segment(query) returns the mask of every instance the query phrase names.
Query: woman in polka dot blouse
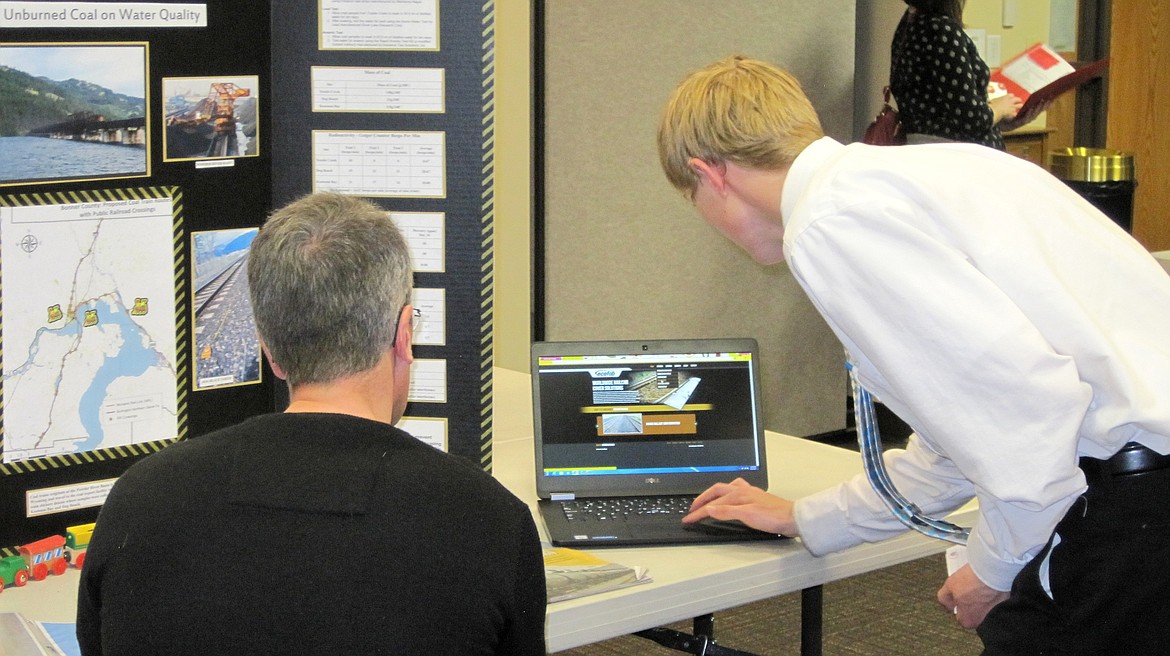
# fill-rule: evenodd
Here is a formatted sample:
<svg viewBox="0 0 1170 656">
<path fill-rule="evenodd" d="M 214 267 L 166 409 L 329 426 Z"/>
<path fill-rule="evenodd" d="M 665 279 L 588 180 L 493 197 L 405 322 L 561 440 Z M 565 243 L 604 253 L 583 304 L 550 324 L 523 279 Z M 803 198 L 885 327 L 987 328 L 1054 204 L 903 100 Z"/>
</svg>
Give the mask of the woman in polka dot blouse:
<svg viewBox="0 0 1170 656">
<path fill-rule="evenodd" d="M 972 142 L 1003 150 L 1004 144 L 1000 131 L 1021 125 L 1016 116 L 1022 101 L 1014 95 L 1001 96 L 988 102 L 989 69 L 978 53 L 975 45 L 962 28 L 962 13 L 965 0 L 905 0 L 909 6 L 895 33 L 891 50 L 890 85 L 910 144 L 940 140 Z"/>
</svg>

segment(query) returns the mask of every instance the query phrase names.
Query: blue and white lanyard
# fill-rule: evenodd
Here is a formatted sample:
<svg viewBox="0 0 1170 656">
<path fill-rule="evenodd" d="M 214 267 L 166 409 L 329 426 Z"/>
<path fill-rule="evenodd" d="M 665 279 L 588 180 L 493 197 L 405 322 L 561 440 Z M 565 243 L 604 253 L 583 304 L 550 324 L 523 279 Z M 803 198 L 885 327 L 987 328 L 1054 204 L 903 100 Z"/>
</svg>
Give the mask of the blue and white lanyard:
<svg viewBox="0 0 1170 656">
<path fill-rule="evenodd" d="M 876 419 L 872 397 L 858 382 L 855 363 L 847 357 L 846 366 L 849 375 L 853 398 L 859 446 L 866 475 L 874 490 L 897 519 L 907 526 L 925 535 L 962 545 L 967 543 L 970 530 L 951 523 L 929 517 L 896 490 L 884 465 L 880 434 Z"/>
</svg>

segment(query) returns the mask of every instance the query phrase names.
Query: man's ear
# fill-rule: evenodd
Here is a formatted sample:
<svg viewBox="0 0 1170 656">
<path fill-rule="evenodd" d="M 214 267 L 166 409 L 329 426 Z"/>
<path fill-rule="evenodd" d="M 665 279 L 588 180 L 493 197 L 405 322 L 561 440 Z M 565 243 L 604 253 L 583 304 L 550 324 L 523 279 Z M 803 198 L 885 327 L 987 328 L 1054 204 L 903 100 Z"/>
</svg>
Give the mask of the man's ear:
<svg viewBox="0 0 1170 656">
<path fill-rule="evenodd" d="M 287 380 L 287 376 L 283 369 L 273 358 L 267 346 L 261 340 L 260 345 L 265 358 L 268 362 L 275 376 L 282 380 Z"/>
<path fill-rule="evenodd" d="M 397 358 L 404 361 L 409 364 L 413 362 L 412 344 L 413 336 L 413 308 L 409 303 L 403 307 L 397 320 L 398 321 L 394 344 L 394 351 Z"/>
<path fill-rule="evenodd" d="M 713 190 L 722 195 L 726 187 L 726 167 L 720 162 L 713 163 L 697 158 L 689 158 L 688 163 L 699 180 L 700 185 L 705 183 L 711 186 Z"/>
</svg>

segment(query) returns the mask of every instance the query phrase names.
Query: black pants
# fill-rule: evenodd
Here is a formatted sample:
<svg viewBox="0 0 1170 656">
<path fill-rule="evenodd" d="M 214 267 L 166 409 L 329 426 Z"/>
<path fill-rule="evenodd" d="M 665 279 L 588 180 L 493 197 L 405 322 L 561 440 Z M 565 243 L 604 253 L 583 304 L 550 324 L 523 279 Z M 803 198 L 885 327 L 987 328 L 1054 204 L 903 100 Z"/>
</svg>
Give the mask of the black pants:
<svg viewBox="0 0 1170 656">
<path fill-rule="evenodd" d="M 1128 656 L 1170 654 L 1170 468 L 1093 483 L 1062 519 L 1045 549 L 1018 574 L 1008 599 L 993 609 L 978 630 L 988 656 L 1021 655 L 1093 655 L 1124 654 Z M 1051 598 L 1041 585 L 1041 571 L 1047 561 Z"/>
</svg>

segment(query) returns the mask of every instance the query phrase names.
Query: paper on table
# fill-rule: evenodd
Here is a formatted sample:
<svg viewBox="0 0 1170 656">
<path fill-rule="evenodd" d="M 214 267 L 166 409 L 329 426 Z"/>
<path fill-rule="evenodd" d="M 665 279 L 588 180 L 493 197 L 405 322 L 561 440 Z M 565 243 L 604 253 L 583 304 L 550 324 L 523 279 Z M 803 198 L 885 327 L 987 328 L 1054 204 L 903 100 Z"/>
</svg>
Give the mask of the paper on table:
<svg viewBox="0 0 1170 656">
<path fill-rule="evenodd" d="M 34 622 L 15 612 L 0 613 L 0 653 L 9 656 L 78 656 L 80 651 L 76 635 L 75 625 L 71 623 L 54 623 Z"/>
<path fill-rule="evenodd" d="M 544 552 L 544 564 L 548 602 L 550 603 L 645 583 L 651 580 L 646 569 L 642 567 L 631 567 L 610 562 L 586 552 L 562 547 L 557 548 L 545 547 Z"/>
</svg>

